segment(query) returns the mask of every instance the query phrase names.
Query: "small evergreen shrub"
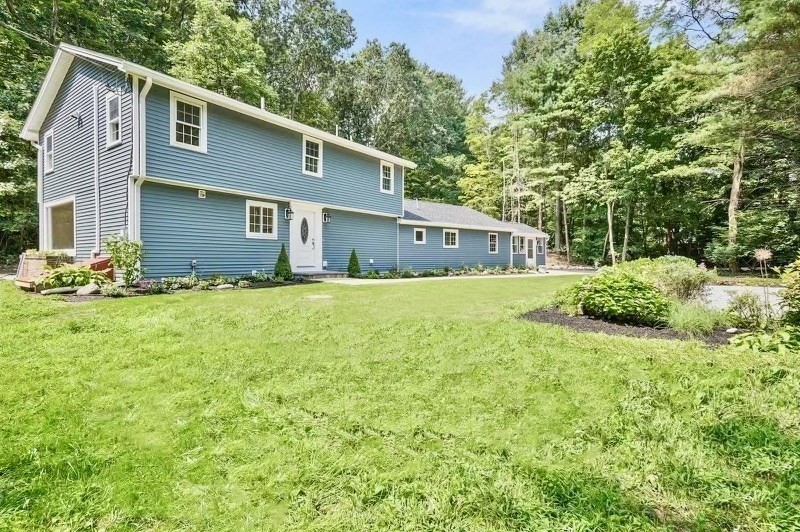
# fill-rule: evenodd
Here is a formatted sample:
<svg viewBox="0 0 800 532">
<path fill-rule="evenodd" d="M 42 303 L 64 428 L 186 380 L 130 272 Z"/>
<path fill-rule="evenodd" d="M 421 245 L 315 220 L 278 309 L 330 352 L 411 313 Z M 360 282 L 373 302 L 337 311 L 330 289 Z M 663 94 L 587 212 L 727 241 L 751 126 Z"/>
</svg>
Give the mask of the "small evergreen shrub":
<svg viewBox="0 0 800 532">
<path fill-rule="evenodd" d="M 557 298 L 558 305 L 567 312 L 578 313 L 614 322 L 635 325 L 659 326 L 667 323 L 671 307 L 669 299 L 654 285 L 627 273 L 608 270 L 593 277 L 588 277 L 565 291 L 560 292 Z"/>
<path fill-rule="evenodd" d="M 348 268 L 348 276 L 355 278 L 361 277 L 361 269 L 359 261 L 355 249 L 352 249 L 349 259 Z"/>
<path fill-rule="evenodd" d="M 282 244 L 280 252 L 274 268 L 274 277 L 284 280 L 289 280 L 293 278 L 293 274 L 288 255 L 285 248 L 285 244 Z"/>
</svg>

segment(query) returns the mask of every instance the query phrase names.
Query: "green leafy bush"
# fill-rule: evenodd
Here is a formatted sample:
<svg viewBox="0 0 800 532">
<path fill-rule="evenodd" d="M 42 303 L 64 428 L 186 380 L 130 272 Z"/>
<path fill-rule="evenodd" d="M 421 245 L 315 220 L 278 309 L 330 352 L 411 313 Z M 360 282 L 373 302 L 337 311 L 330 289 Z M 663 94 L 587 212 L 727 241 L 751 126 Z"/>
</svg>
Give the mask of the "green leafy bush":
<svg viewBox="0 0 800 532">
<path fill-rule="evenodd" d="M 730 322 L 730 317 L 727 313 L 712 309 L 700 303 L 691 302 L 689 303 L 680 303 L 672 305 L 668 320 L 668 324 L 670 328 L 687 333 L 693 336 L 702 336 L 710 334 L 717 330 L 727 326 Z"/>
<path fill-rule="evenodd" d="M 209 290 L 211 289 L 211 285 L 208 281 L 202 280 L 197 283 L 197 289 L 202 290 Z"/>
<path fill-rule="evenodd" d="M 754 330 L 767 328 L 774 320 L 772 307 L 765 303 L 761 297 L 751 292 L 744 292 L 734 295 L 726 310 L 731 320 L 732 325 L 738 328 Z"/>
<path fill-rule="evenodd" d="M 370 279 L 380 279 L 381 277 L 378 271 L 376 270 L 369 270 L 364 276 L 365 278 Z"/>
<path fill-rule="evenodd" d="M 403 278 L 411 278 L 415 277 L 414 271 L 410 268 L 406 268 L 400 272 L 400 277 Z"/>
<path fill-rule="evenodd" d="M 143 246 L 141 241 L 133 240 L 129 240 L 122 236 L 110 236 L 106 241 L 106 246 L 111 258 L 111 264 L 117 269 L 122 271 L 123 281 L 126 287 L 130 287 L 143 273 L 141 266 L 141 261 L 143 257 Z"/>
<path fill-rule="evenodd" d="M 172 290 L 191 289 L 198 285 L 200 281 L 196 275 L 193 274 L 186 277 L 168 277 L 162 279 L 162 284 L 166 290 Z"/>
<path fill-rule="evenodd" d="M 800 353 L 800 328 L 791 325 L 787 325 L 774 331 L 759 331 L 751 332 L 739 335 L 732 339 L 732 343 L 737 346 L 742 348 L 751 350 L 755 353 L 775 353 L 779 354 L 796 353 Z"/>
<path fill-rule="evenodd" d="M 609 321 L 630 324 L 656 326 L 667 323 L 671 307 L 670 301 L 652 284 L 630 274 L 608 270 L 593 277 L 588 277 L 557 295 L 557 303 L 567 312 L 579 313 Z"/>
<path fill-rule="evenodd" d="M 361 269 L 359 261 L 355 249 L 352 249 L 349 259 L 348 266 L 348 276 L 350 277 L 357 278 L 361 277 Z"/>
<path fill-rule="evenodd" d="M 285 248 L 285 244 L 282 244 L 281 249 L 274 270 L 274 276 L 276 279 L 280 277 L 283 280 L 290 280 L 294 277 L 288 255 Z"/>
<path fill-rule="evenodd" d="M 101 286 L 110 282 L 107 276 L 108 270 L 96 271 L 87 266 L 83 266 L 68 264 L 64 264 L 55 268 L 45 267 L 49 272 L 40 280 L 45 288 L 78 287 L 94 283 Z"/>
<path fill-rule="evenodd" d="M 699 298 L 707 286 L 716 279 L 717 275 L 715 271 L 711 271 L 698 267 L 692 259 L 680 256 L 663 256 L 655 259 L 646 258 L 628 262 L 621 263 L 614 267 L 604 268 L 604 270 L 615 270 L 628 273 L 654 285 L 668 297 L 684 301 Z"/>
<path fill-rule="evenodd" d="M 103 296 L 116 298 L 120 297 L 124 297 L 130 294 L 125 286 L 119 286 L 112 284 L 107 284 L 101 288 L 101 293 Z"/>
<path fill-rule="evenodd" d="M 787 323 L 795 325 L 800 325 L 800 257 L 798 259 L 785 268 L 781 276 L 781 281 L 784 288 L 779 295 L 785 311 L 784 319 Z"/>
<path fill-rule="evenodd" d="M 241 289 L 250 288 L 251 285 L 249 281 L 245 280 L 241 280 L 237 282 L 237 287 Z"/>
</svg>

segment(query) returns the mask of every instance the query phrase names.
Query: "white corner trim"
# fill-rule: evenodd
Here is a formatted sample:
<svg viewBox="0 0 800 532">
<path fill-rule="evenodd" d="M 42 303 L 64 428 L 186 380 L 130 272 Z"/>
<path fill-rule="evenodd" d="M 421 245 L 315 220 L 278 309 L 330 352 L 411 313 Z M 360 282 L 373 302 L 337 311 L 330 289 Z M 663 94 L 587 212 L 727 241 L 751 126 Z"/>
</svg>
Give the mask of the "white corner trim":
<svg viewBox="0 0 800 532">
<path fill-rule="evenodd" d="M 247 199 L 246 201 L 245 218 L 246 218 L 245 233 L 246 238 L 251 239 L 258 239 L 277 240 L 278 234 L 278 227 L 279 213 L 277 204 Z M 250 231 L 250 224 L 249 213 L 251 207 L 258 207 L 272 209 L 273 213 L 273 220 L 272 231 L 269 233 L 255 233 Z"/>
<path fill-rule="evenodd" d="M 322 140 L 315 137 L 312 137 L 304 134 L 302 137 L 302 145 L 301 168 L 303 174 L 315 177 L 323 177 L 323 153 L 324 149 Z M 308 141 L 319 144 L 319 151 L 317 172 L 313 172 L 306 170 L 306 145 Z"/>
<path fill-rule="evenodd" d="M 207 102 L 170 90 L 170 145 L 176 147 L 202 153 L 207 153 Z M 200 131 L 199 146 L 196 146 L 177 141 L 176 136 L 177 108 L 177 102 L 187 103 L 200 108 L 201 112 L 200 121 Z"/>
<path fill-rule="evenodd" d="M 490 232 L 487 237 L 488 241 L 488 254 L 499 254 L 499 237 L 498 233 L 494 232 Z M 492 251 L 492 236 L 494 236 L 495 247 L 495 251 Z"/>
<path fill-rule="evenodd" d="M 443 238 L 443 248 L 448 249 L 455 249 L 459 248 L 459 230 L 451 228 L 444 227 L 442 232 Z M 446 235 L 448 232 L 455 233 L 456 241 L 455 245 L 448 245 L 446 242 Z"/>
<path fill-rule="evenodd" d="M 422 245 L 426 244 L 426 228 L 416 227 L 413 230 L 413 241 L 415 245 Z M 422 241 L 417 241 L 416 236 L 418 231 L 422 231 Z"/>
<path fill-rule="evenodd" d="M 55 251 L 62 252 L 72 257 L 76 257 L 77 237 L 77 220 L 76 195 L 70 195 L 43 204 L 42 208 L 44 215 L 44 219 L 42 222 L 44 229 L 43 249 L 49 251 Z M 60 206 L 71 202 L 73 206 L 73 243 L 74 247 L 70 249 L 51 249 L 52 243 L 51 239 L 52 229 L 51 225 L 52 221 L 50 211 L 54 207 Z"/>
<path fill-rule="evenodd" d="M 379 190 L 381 193 L 394 195 L 395 187 L 395 168 L 393 163 L 384 160 L 381 160 L 379 164 Z M 383 178 L 384 180 L 383 171 L 384 167 L 390 167 L 390 190 L 383 189 Z"/>
<path fill-rule="evenodd" d="M 93 87 L 93 172 L 94 196 L 95 238 L 95 244 L 92 253 L 99 253 L 101 248 L 100 219 L 101 214 L 100 197 L 99 158 L 99 147 L 100 141 L 99 124 L 100 120 L 99 111 L 99 88 L 96 83 Z M 108 98 L 106 98 L 106 103 L 108 102 Z"/>
</svg>

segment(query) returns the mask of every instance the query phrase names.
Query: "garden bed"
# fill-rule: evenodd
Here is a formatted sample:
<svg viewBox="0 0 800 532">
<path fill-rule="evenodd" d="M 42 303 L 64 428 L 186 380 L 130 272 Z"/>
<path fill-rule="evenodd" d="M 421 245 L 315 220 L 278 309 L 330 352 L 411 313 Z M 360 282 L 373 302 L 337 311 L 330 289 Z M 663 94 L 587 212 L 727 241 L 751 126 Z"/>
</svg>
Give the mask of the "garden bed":
<svg viewBox="0 0 800 532">
<path fill-rule="evenodd" d="M 521 318 L 531 321 L 564 326 L 580 332 L 600 332 L 608 334 L 642 338 L 673 340 L 686 340 L 695 339 L 700 340 L 711 346 L 719 346 L 728 345 L 732 335 L 721 329 L 715 331 L 709 335 L 693 337 L 686 333 L 667 328 L 662 328 L 643 326 L 632 326 L 613 323 L 583 315 L 569 315 L 554 307 L 537 309 L 526 313 Z"/>
</svg>

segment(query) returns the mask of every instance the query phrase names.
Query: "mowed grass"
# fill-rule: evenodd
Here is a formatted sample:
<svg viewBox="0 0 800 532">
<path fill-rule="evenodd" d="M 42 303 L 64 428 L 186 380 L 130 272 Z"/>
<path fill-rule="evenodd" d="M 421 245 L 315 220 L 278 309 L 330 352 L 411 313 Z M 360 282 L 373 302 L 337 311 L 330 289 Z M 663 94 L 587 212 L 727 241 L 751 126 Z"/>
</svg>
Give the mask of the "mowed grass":
<svg viewBox="0 0 800 532">
<path fill-rule="evenodd" d="M 640 340 L 581 333 L 518 319 L 519 315 L 544 303 L 574 277 L 438 281 L 356 286 L 321 284 L 232 292 L 200 292 L 73 304 L 27 296 L 0 282 L 0 529 L 204 530 L 287 529 L 342 530 L 377 529 L 503 530 L 508 529 L 700 529 L 778 530 L 800 527 L 800 375 L 797 356 L 756 356 L 727 349 L 711 351 L 699 343 Z"/>
</svg>

